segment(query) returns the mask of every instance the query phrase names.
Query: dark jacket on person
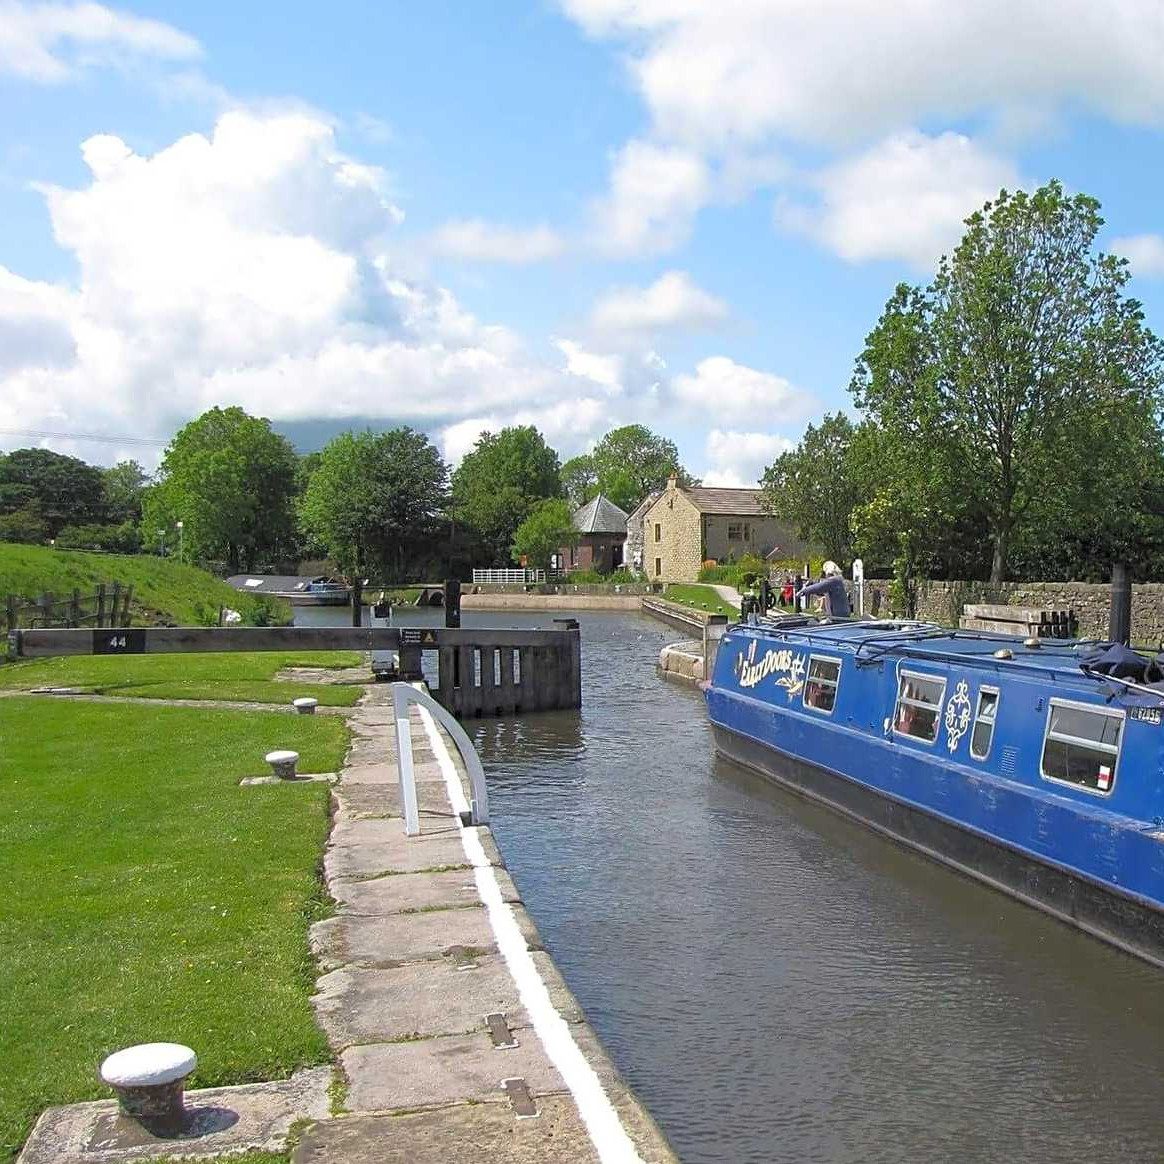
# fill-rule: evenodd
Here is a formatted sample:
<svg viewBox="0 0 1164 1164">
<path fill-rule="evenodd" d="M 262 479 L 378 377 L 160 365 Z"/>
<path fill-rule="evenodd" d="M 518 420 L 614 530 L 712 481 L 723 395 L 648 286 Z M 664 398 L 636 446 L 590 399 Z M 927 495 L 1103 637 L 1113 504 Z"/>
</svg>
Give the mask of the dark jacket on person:
<svg viewBox="0 0 1164 1164">
<path fill-rule="evenodd" d="M 803 596 L 822 595 L 825 605 L 825 613 L 835 617 L 847 617 L 850 613 L 850 603 L 844 579 L 836 574 L 821 579 L 802 588 L 799 594 Z"/>
</svg>

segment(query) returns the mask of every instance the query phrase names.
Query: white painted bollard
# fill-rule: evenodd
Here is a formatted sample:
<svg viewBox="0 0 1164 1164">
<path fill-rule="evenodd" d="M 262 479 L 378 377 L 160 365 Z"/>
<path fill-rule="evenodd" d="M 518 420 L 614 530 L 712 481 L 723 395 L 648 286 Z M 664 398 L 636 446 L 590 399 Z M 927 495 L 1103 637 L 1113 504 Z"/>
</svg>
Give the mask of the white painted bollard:
<svg viewBox="0 0 1164 1164">
<path fill-rule="evenodd" d="M 197 1059 L 193 1050 L 183 1045 L 163 1042 L 137 1045 L 111 1054 L 101 1064 L 99 1074 L 101 1081 L 116 1090 L 121 1110 L 155 1135 L 164 1136 L 175 1135 L 182 1130 L 185 1115 L 184 1100 L 184 1083 L 196 1066 Z"/>
<path fill-rule="evenodd" d="M 267 763 L 271 765 L 275 776 L 280 779 L 294 779 L 297 774 L 296 766 L 299 756 L 298 752 L 287 750 L 277 750 L 266 754 L 265 759 Z"/>
<path fill-rule="evenodd" d="M 303 715 L 314 715 L 318 702 L 315 698 L 309 697 L 301 697 L 293 700 L 292 704 L 298 714 Z"/>
</svg>

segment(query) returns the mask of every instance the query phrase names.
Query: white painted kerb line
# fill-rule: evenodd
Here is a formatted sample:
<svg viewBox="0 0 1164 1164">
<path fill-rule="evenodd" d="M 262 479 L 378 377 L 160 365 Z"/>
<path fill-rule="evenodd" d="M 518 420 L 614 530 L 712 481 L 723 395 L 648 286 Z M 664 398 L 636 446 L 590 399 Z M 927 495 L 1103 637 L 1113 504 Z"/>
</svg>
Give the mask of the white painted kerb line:
<svg viewBox="0 0 1164 1164">
<path fill-rule="evenodd" d="M 522 1003 L 547 1054 L 567 1085 L 602 1164 L 644 1164 L 592 1067 L 573 1038 L 569 1026 L 554 1005 L 521 932 L 511 906 L 503 900 L 501 889 L 477 833 L 460 824 L 460 812 L 467 812 L 469 807 L 449 751 L 430 713 L 423 707 L 417 708 L 443 776 L 468 862 L 473 866 L 477 887 L 500 951 L 519 992 Z"/>
</svg>

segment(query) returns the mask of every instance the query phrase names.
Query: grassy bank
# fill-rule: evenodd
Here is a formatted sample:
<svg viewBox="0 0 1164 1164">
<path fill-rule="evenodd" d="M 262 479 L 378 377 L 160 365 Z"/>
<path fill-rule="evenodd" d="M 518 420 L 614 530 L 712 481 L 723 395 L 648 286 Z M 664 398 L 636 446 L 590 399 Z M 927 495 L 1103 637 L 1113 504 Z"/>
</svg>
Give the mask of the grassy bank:
<svg viewBox="0 0 1164 1164">
<path fill-rule="evenodd" d="M 40 687 L 71 687 L 98 694 L 164 699 L 219 700 L 284 704 L 299 696 L 313 696 L 326 706 L 353 706 L 363 689 L 358 683 L 363 672 L 354 671 L 351 684 L 276 681 L 275 674 L 286 667 L 358 667 L 362 659 L 358 652 L 289 652 L 178 654 L 126 656 L 78 656 L 20 661 L 0 667 L 0 689 L 30 690 Z"/>
<path fill-rule="evenodd" d="M 50 591 L 58 599 L 68 598 L 75 589 L 91 596 L 99 583 L 119 582 L 123 587 L 133 585 L 132 621 L 136 625 L 216 625 L 221 606 L 239 611 L 246 625 L 291 622 L 291 607 L 285 601 L 244 594 L 205 571 L 167 559 L 144 555 L 98 554 L 0 542 L 0 599 L 11 593 L 30 600 Z"/>
<path fill-rule="evenodd" d="M 238 787 L 240 776 L 262 772 L 264 752 L 278 746 L 299 750 L 303 771 L 335 770 L 346 746 L 346 727 L 336 718 L 206 709 L 69 703 L 31 697 L 0 698 L 0 875 L 5 886 L 0 911 L 0 1162 L 11 1159 L 39 1111 L 47 1105 L 102 1097 L 94 1070 L 104 1053 L 132 1043 L 168 1039 L 194 1046 L 200 1059 L 192 1085 L 201 1087 L 283 1077 L 299 1066 L 328 1061 L 327 1042 L 314 1023 L 309 1001 L 315 971 L 306 940 L 307 925 L 324 909 L 316 869 L 327 829 L 328 789 L 321 784 Z"/>
<path fill-rule="evenodd" d="M 697 584 L 668 584 L 663 595 L 665 599 L 708 613 L 725 615 L 734 620 L 739 619 L 739 608 L 724 601 L 712 586 Z"/>
</svg>

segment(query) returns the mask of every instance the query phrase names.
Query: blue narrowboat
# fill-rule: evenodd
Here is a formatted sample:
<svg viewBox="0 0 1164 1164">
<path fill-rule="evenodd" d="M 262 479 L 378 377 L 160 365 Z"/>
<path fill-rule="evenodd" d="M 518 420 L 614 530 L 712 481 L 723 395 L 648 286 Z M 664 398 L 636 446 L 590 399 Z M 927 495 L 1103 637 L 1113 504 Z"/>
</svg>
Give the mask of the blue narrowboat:
<svg viewBox="0 0 1164 1164">
<path fill-rule="evenodd" d="M 721 642 L 706 695 L 718 752 L 965 873 L 1141 957 L 1164 967 L 1164 674 L 1155 661 L 1116 645 L 952 631 L 929 624 L 834 620 L 789 615 L 731 627 Z"/>
</svg>

